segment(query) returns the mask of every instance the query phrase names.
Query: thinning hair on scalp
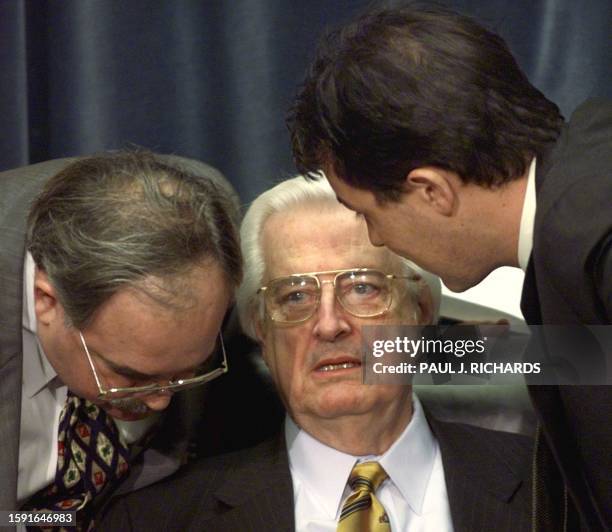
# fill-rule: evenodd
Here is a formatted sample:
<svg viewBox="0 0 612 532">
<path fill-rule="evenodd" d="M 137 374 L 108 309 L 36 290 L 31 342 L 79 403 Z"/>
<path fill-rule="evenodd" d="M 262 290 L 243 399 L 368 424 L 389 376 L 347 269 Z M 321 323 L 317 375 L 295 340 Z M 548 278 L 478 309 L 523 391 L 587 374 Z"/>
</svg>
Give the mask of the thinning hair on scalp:
<svg viewBox="0 0 612 532">
<path fill-rule="evenodd" d="M 333 190 L 325 178 L 317 180 L 307 180 L 301 175 L 282 182 L 258 196 L 250 206 L 242 222 L 240 231 L 242 252 L 244 259 L 244 279 L 237 292 L 236 303 L 240 322 L 244 332 L 250 337 L 257 340 L 255 321 L 263 318 L 263 306 L 257 294 L 266 277 L 266 265 L 263 248 L 263 232 L 267 221 L 273 214 L 294 212 L 299 207 L 325 208 L 341 210 L 347 210 L 337 200 Z M 432 296 L 434 320 L 437 320 L 441 294 L 441 284 L 438 277 L 423 270 L 413 263 L 388 251 L 390 255 L 396 257 L 405 270 L 418 273 L 427 284 Z"/>
<path fill-rule="evenodd" d="M 242 277 L 242 264 L 235 221 L 236 209 L 228 192 L 207 176 L 191 174 L 147 151 L 143 150 L 103 154 L 80 159 L 72 163 L 50 179 L 32 206 L 28 217 L 27 246 L 37 266 L 47 274 L 64 309 L 68 325 L 79 327 L 86 325 L 98 308 L 121 288 L 128 286 L 141 290 L 163 306 L 177 310 L 187 308 L 192 300 L 189 275 L 196 268 L 216 264 L 226 273 L 229 288 L 237 287 Z"/>
<path fill-rule="evenodd" d="M 504 41 L 469 18 L 441 8 L 407 6 L 373 10 L 323 37 L 318 46 L 314 60 L 287 116 L 295 162 L 300 172 L 316 177 L 318 169 L 331 170 L 349 185 L 373 191 L 379 199 L 397 199 L 409 172 L 418 167 L 435 166 L 457 173 L 463 181 L 492 188 L 524 175 L 532 157 L 541 155 L 548 145 L 558 137 L 563 121 L 559 109 L 531 84 L 517 64 Z"/>
</svg>

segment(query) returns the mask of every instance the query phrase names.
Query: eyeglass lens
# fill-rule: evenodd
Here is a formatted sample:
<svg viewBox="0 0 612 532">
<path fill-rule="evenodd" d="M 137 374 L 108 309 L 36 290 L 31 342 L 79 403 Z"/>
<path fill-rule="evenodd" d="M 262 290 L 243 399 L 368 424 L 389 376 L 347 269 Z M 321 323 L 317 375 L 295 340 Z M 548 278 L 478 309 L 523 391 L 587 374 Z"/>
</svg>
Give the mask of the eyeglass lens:
<svg viewBox="0 0 612 532">
<path fill-rule="evenodd" d="M 215 351 L 200 365 L 195 370 L 177 376 L 172 379 L 173 384 L 164 385 L 159 383 L 143 384 L 147 389 L 136 391 L 132 389 L 133 387 L 122 388 L 107 394 L 109 397 L 120 400 L 126 398 L 142 398 L 150 395 L 157 394 L 166 390 L 171 391 L 185 390 L 199 386 L 204 383 L 198 379 L 210 374 L 219 373 L 223 366 L 223 351 L 219 340 L 217 340 Z M 187 381 L 180 384 L 175 384 L 180 380 Z"/>
<path fill-rule="evenodd" d="M 387 310 L 391 296 L 389 280 L 383 273 L 375 271 L 365 272 L 345 272 L 337 275 L 335 279 L 335 295 L 340 304 L 350 313 L 359 317 L 375 316 Z M 321 289 L 316 277 L 308 275 L 282 278 L 272 282 L 266 292 L 266 304 L 272 320 L 289 323 L 302 321 L 310 317 L 318 306 L 321 295 Z M 330 281 L 322 281 L 322 285 Z"/>
</svg>

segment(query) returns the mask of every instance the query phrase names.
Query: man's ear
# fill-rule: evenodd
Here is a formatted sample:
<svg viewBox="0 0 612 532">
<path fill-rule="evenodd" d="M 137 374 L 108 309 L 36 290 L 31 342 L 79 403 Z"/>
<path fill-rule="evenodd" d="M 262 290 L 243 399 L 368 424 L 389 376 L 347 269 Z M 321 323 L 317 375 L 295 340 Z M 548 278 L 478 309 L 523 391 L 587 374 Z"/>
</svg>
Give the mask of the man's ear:
<svg viewBox="0 0 612 532">
<path fill-rule="evenodd" d="M 262 357 L 268 367 L 268 363 L 266 353 L 265 328 L 262 318 L 258 314 L 254 319 L 254 325 L 257 341 L 259 345 Z"/>
<path fill-rule="evenodd" d="M 34 289 L 35 312 L 39 322 L 44 325 L 48 325 L 62 314 L 61 306 L 57 297 L 55 288 L 44 271 L 37 267 L 35 268 Z"/>
<path fill-rule="evenodd" d="M 457 187 L 461 182 L 458 176 L 452 172 L 447 171 L 438 167 L 429 166 L 413 169 L 406 177 L 406 186 L 408 191 L 419 198 L 425 206 L 433 208 L 439 214 L 445 216 L 451 216 L 455 211 L 458 205 Z"/>
<path fill-rule="evenodd" d="M 434 317 L 434 304 L 430 288 L 422 278 L 419 282 L 419 289 L 417 297 L 417 302 L 420 313 L 420 323 L 426 325 L 432 324 Z"/>
<path fill-rule="evenodd" d="M 263 344 L 264 338 L 263 326 L 262 319 L 258 316 L 257 315 L 254 319 L 254 325 L 256 337 L 257 340 L 260 345 Z"/>
</svg>

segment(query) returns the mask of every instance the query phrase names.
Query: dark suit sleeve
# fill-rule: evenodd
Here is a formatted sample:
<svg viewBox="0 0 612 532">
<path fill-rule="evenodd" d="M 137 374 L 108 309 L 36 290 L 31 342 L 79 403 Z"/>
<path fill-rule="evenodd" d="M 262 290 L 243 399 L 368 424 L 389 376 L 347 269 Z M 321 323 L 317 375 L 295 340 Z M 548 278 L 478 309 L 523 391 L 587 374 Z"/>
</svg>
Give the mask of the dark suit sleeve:
<svg viewBox="0 0 612 532">
<path fill-rule="evenodd" d="M 129 513 L 129 507 L 125 499 L 126 498 L 119 498 L 110 504 L 110 511 L 106 511 L 100 521 L 95 521 L 95 529 L 97 532 L 114 531 L 128 532 L 134 530 Z"/>
</svg>

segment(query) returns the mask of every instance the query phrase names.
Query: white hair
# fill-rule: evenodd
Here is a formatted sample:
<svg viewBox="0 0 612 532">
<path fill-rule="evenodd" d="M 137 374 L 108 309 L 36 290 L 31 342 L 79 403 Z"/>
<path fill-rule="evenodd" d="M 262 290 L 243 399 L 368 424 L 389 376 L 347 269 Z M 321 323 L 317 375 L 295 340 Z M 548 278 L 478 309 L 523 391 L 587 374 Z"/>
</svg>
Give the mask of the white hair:
<svg viewBox="0 0 612 532">
<path fill-rule="evenodd" d="M 240 232 L 242 253 L 244 260 L 244 275 L 242 283 L 237 291 L 236 302 L 240 322 L 245 334 L 256 340 L 255 320 L 257 316 L 262 317 L 263 308 L 256 293 L 263 283 L 266 271 L 262 242 L 262 236 L 265 224 L 269 217 L 276 213 L 286 212 L 300 206 L 325 203 L 335 208 L 345 209 L 337 200 L 334 192 L 326 179 L 307 180 L 301 175 L 282 182 L 258 196 L 252 203 L 243 219 Z M 438 277 L 425 271 L 406 259 L 399 257 L 403 267 L 419 274 L 427 284 L 432 296 L 434 324 L 437 320 L 441 294 L 441 285 Z"/>
</svg>

